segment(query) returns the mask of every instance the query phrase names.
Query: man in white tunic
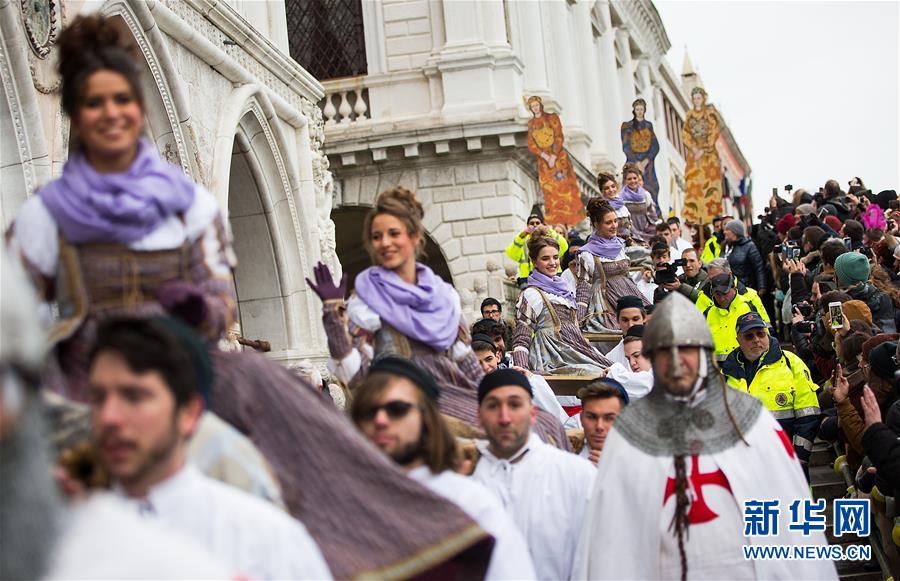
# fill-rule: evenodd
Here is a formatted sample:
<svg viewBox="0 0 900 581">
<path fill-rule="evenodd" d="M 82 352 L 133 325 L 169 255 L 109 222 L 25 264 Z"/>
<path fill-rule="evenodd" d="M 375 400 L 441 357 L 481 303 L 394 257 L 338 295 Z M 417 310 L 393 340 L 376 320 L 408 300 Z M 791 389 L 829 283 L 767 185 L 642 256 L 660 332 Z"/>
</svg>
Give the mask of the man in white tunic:
<svg viewBox="0 0 900 581">
<path fill-rule="evenodd" d="M 486 575 L 486 579 L 534 579 L 535 573 L 524 538 L 496 496 L 475 480 L 455 472 L 457 457 L 456 441 L 441 416 L 437 403 L 440 393 L 439 387 L 429 372 L 406 359 L 394 356 L 388 356 L 375 360 L 366 378 L 355 394 L 350 412 L 353 421 L 364 435 L 389 456 L 412 478 L 459 507 L 482 528 L 496 539 Z"/>
<path fill-rule="evenodd" d="M 505 369 L 486 374 L 479 386 L 479 417 L 488 439 L 477 443 L 481 455 L 473 476 L 497 494 L 525 537 L 539 579 L 565 580 L 570 578 L 577 543 L 596 471 L 593 465 L 584 459 L 544 444 L 530 429 L 538 415 L 532 401 L 532 388 L 527 378 L 517 370 Z"/>
<path fill-rule="evenodd" d="M 742 547 L 753 545 L 825 545 L 824 534 L 814 531 L 808 536 L 789 528 L 785 514 L 795 499 L 809 499 L 809 489 L 789 441 L 775 419 L 751 396 L 726 387 L 712 360 L 713 339 L 700 311 L 684 296 L 675 293 L 659 304 L 644 336 L 644 351 L 651 357 L 656 381 L 652 393 L 623 410 L 604 446 L 603 459 L 597 470 L 597 482 L 584 525 L 574 570 L 574 578 L 611 579 L 836 579 L 836 572 L 832 560 L 745 560 Z M 781 524 L 772 536 L 744 537 L 744 501 L 778 500 L 782 511 Z"/>
<path fill-rule="evenodd" d="M 157 520 L 197 541 L 239 574 L 258 579 L 320 579 L 332 577 L 322 555 L 303 525 L 268 503 L 205 476 L 185 461 L 187 441 L 196 429 L 204 405 L 201 397 L 213 379 L 205 346 L 182 324 L 169 318 L 109 320 L 101 325 L 90 360 L 89 385 L 93 430 L 102 461 L 113 480 L 115 492 L 126 499 L 140 515 Z"/>
</svg>

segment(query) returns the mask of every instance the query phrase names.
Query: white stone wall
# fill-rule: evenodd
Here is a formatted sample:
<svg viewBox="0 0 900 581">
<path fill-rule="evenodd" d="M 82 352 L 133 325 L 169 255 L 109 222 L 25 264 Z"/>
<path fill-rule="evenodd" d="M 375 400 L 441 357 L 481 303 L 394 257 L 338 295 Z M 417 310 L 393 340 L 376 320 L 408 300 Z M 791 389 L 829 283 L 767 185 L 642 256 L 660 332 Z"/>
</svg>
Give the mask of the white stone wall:
<svg viewBox="0 0 900 581">
<path fill-rule="evenodd" d="M 380 7 L 384 24 L 384 37 L 388 71 L 399 71 L 423 68 L 432 50 L 432 39 L 429 6 L 426 0 L 383 0 Z"/>
</svg>

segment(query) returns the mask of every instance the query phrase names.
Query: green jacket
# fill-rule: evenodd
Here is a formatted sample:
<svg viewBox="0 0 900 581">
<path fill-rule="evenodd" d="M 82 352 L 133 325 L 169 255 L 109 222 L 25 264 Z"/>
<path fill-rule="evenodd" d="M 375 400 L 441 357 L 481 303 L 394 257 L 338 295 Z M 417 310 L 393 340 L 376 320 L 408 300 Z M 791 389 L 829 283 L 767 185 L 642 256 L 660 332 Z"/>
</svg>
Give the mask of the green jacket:
<svg viewBox="0 0 900 581">
<path fill-rule="evenodd" d="M 527 278 L 531 273 L 534 268 L 529 256 L 527 246 L 530 235 L 522 236 L 521 231 L 506 249 L 505 252 L 508 257 L 519 264 L 518 278 Z M 550 233 L 559 244 L 560 260 L 568 248 L 568 243 L 565 237 L 561 236 L 555 229 L 550 229 Z"/>
</svg>

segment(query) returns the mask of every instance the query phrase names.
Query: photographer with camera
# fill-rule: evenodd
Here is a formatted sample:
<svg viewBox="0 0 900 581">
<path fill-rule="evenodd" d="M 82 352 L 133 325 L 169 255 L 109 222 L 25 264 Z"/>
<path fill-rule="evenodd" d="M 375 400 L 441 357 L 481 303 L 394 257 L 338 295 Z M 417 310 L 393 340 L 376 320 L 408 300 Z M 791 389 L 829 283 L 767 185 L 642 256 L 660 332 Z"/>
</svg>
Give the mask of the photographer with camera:
<svg viewBox="0 0 900 581">
<path fill-rule="evenodd" d="M 684 265 L 684 261 L 680 259 L 670 262 L 670 248 L 663 243 L 655 245 L 651 251 L 651 259 L 653 263 L 653 283 L 655 287 L 653 291 L 653 303 L 655 304 L 664 299 L 671 292 L 676 289 L 674 285 L 678 285 L 677 270 Z"/>
<path fill-rule="evenodd" d="M 703 290 L 707 285 L 708 275 L 701 262 L 695 249 L 690 248 L 683 251 L 680 259 L 671 264 L 673 270 L 680 266 L 683 270 L 683 274 L 679 275 L 676 280 L 659 283 L 666 292 L 678 291 L 695 304 Z M 670 277 L 666 273 L 666 278 Z"/>
</svg>

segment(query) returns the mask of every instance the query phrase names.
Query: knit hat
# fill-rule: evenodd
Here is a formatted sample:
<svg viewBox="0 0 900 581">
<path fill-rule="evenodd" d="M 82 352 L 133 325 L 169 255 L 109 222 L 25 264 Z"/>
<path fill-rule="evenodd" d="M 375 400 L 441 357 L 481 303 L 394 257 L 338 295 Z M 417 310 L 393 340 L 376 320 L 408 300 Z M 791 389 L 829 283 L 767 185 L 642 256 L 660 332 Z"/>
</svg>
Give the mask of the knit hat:
<svg viewBox="0 0 900 581">
<path fill-rule="evenodd" d="M 481 404 L 489 392 L 498 388 L 510 386 L 517 386 L 521 387 L 528 392 L 529 396 L 533 398 L 533 390 L 527 377 L 520 372 L 514 369 L 499 369 L 485 375 L 478 386 L 478 403 Z"/>
<path fill-rule="evenodd" d="M 834 268 L 840 285 L 849 286 L 868 280 L 870 273 L 870 265 L 866 256 L 856 252 L 848 252 L 839 256 L 835 262 Z"/>
<path fill-rule="evenodd" d="M 730 221 L 725 225 L 725 229 L 729 230 L 736 234 L 737 236 L 741 237 L 746 236 L 746 230 L 744 224 L 739 220 L 735 219 Z"/>
<path fill-rule="evenodd" d="M 813 204 L 805 203 L 797 206 L 795 212 L 803 216 L 814 213 L 816 209 L 811 205 Z"/>
<path fill-rule="evenodd" d="M 776 227 L 776 232 L 780 234 L 786 235 L 792 227 L 793 228 L 796 224 L 796 219 L 793 214 L 786 214 L 777 222 Z"/>
<path fill-rule="evenodd" d="M 857 320 L 862 321 L 871 326 L 873 325 L 873 319 L 871 310 L 865 302 L 858 300 L 850 300 L 842 304 L 842 309 L 849 322 L 850 321 Z"/>
<path fill-rule="evenodd" d="M 832 228 L 835 232 L 839 232 L 841 230 L 842 226 L 840 219 L 835 216 L 829 215 L 824 220 L 827 225 Z"/>
<path fill-rule="evenodd" d="M 898 367 L 894 360 L 894 356 L 897 348 L 897 342 L 884 342 L 873 349 L 869 354 L 868 361 L 871 373 L 883 379 L 890 380 L 894 380 L 894 374 Z"/>
</svg>

